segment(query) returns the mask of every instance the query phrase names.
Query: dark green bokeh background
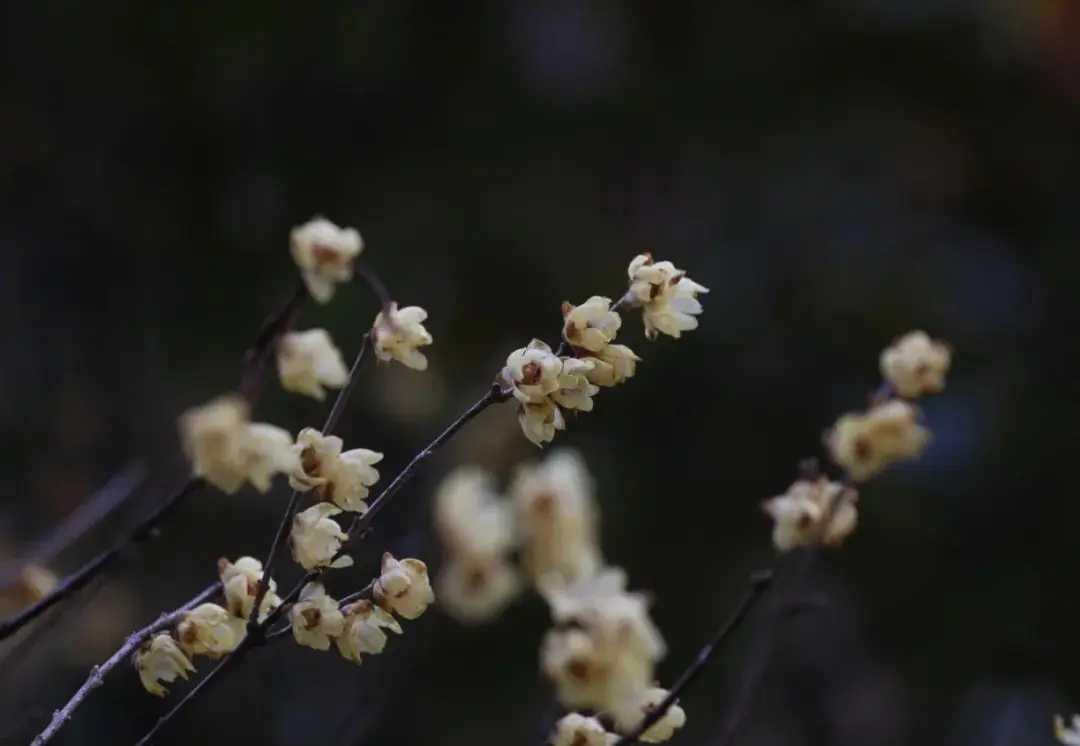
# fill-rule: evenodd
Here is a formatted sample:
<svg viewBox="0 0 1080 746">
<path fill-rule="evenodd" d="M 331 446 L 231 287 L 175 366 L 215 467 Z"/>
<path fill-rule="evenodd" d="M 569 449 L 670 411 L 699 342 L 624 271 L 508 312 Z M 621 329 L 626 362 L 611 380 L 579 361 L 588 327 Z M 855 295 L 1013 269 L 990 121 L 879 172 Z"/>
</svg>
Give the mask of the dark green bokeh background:
<svg viewBox="0 0 1080 746">
<path fill-rule="evenodd" d="M 889 474 L 863 491 L 860 532 L 815 576 L 832 605 L 790 621 L 739 744 L 1004 746 L 1051 743 L 1050 716 L 1080 708 L 1076 622 L 1075 378 L 1080 174 L 1080 24 L 1069 0 L 872 0 L 643 3 L 573 0 L 169 3 L 11 1 L 0 9 L 0 379 L 2 515 L 9 555 L 44 532 L 134 454 L 150 459 L 161 480 L 175 473 L 175 416 L 234 384 L 242 348 L 294 281 L 287 231 L 317 212 L 363 232 L 365 259 L 402 303 L 426 306 L 435 340 L 427 374 L 368 366 L 342 430 L 348 443 L 384 451 L 387 478 L 485 387 L 507 352 L 535 335 L 555 338 L 561 301 L 622 292 L 628 259 L 647 248 L 710 288 L 700 331 L 648 345 L 631 317 L 622 337 L 646 358 L 633 382 L 602 396 L 559 442 L 583 450 L 599 480 L 607 554 L 658 597 L 655 613 L 672 649 L 660 672 L 670 682 L 734 601 L 750 569 L 770 561 L 769 526 L 757 503 L 787 488 L 799 459 L 818 454 L 820 430 L 875 387 L 877 353 L 894 336 L 916 326 L 952 341 L 958 350 L 947 394 L 924 407 L 937 439 L 922 461 Z M 556 712 L 535 665 L 546 612 L 529 599 L 490 628 L 466 629 L 433 612 L 362 668 L 288 644 L 257 653 L 169 730 L 166 743 L 536 746 Z M 211 579 L 219 555 L 264 554 L 287 492 L 196 496 L 104 587 L 74 602 L 50 632 L 0 669 L 1 722 L 25 743 L 86 676 L 136 626 L 183 601 Z M 383 518 L 339 587 L 359 587 L 384 549 L 437 562 L 425 505 L 440 475 L 468 460 L 502 470 L 534 453 L 506 407 L 485 417 L 428 465 Z M 127 670 L 95 694 L 56 743 L 132 744 L 170 704 L 149 698 Z M 711 744 L 749 636 L 744 634 L 684 701 L 690 720 L 675 744 Z M 300 324 L 327 326 L 349 354 L 377 311 L 375 299 L 350 289 L 329 307 L 304 309 Z M 270 388 L 258 415 L 294 430 L 322 420 L 324 408 Z M 62 573 L 114 539 L 125 517 L 109 522 L 56 564 Z M 161 496 L 149 490 L 135 511 Z"/>
</svg>

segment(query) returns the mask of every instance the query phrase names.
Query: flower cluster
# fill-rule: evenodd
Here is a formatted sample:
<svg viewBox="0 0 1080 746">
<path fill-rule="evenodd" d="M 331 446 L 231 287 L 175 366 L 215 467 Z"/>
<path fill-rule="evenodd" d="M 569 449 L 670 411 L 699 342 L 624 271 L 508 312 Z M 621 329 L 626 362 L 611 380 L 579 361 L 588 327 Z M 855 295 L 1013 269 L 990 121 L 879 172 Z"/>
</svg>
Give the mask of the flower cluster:
<svg viewBox="0 0 1080 746">
<path fill-rule="evenodd" d="M 640 358 L 630 347 L 613 343 L 622 324 L 618 307 L 637 307 L 642 309 L 647 339 L 654 339 L 661 332 L 677 338 L 685 331 L 697 327 L 696 315 L 703 310 L 695 295 L 708 290 L 689 279 L 669 262 L 654 263 L 648 254 L 635 257 L 629 266 L 630 289 L 614 307 L 609 297 L 593 296 L 580 305 L 563 303 L 563 343 L 557 352 L 538 338 L 511 353 L 501 373 L 501 380 L 520 404 L 519 423 L 525 436 L 539 446 L 552 441 L 557 431 L 566 429 L 565 411 L 588 412 L 593 411 L 593 398 L 602 387 L 613 387 L 633 376 Z M 560 354 L 568 347 L 570 354 Z"/>
<path fill-rule="evenodd" d="M 892 464 L 917 458 L 931 440 L 931 432 L 919 423 L 919 410 L 906 399 L 942 391 L 951 361 L 951 345 L 933 340 L 924 332 L 914 331 L 896 340 L 880 355 L 880 367 L 886 383 L 887 395 L 877 396 L 868 411 L 844 414 L 823 436 L 831 460 L 845 471 L 845 483 L 831 482 L 825 477 L 795 481 L 786 493 L 762 502 L 762 510 L 774 520 L 773 543 L 778 551 L 785 552 L 820 541 L 824 546 L 838 546 L 856 529 L 858 492 L 849 483 L 864 483 Z M 888 398 L 891 391 L 904 398 Z"/>
<path fill-rule="evenodd" d="M 359 664 L 365 655 L 382 653 L 388 640 L 387 630 L 400 635 L 403 631 L 394 614 L 408 620 L 417 619 L 435 599 L 425 564 L 411 557 L 399 561 L 387 552 L 383 557 L 380 575 L 371 584 L 372 600 L 362 599 L 349 603 L 343 603 L 331 597 L 321 583 L 311 581 L 302 590 L 298 600 L 288 612 L 294 638 L 298 644 L 326 652 L 333 642 L 343 657 Z"/>
<path fill-rule="evenodd" d="M 541 669 L 555 685 L 560 701 L 567 707 L 597 711 L 610 718 L 623 732 L 632 729 L 667 693 L 653 685 L 655 665 L 665 653 L 665 644 L 649 615 L 646 595 L 627 591 L 625 572 L 605 564 L 599 545 L 598 520 L 593 481 L 580 457 L 572 451 L 556 451 L 541 463 L 519 467 L 503 497 L 495 490 L 492 476 L 474 467 L 462 467 L 447 477 L 435 496 L 435 527 L 448 557 L 439 576 L 441 606 L 460 620 L 471 624 L 496 617 L 521 589 L 521 576 L 527 577 L 549 604 L 554 625 L 544 638 L 541 649 Z M 611 738 L 598 719 L 572 713 L 559 722 L 552 742 L 610 744 Z M 681 708 L 673 707 L 647 733 L 648 740 L 664 740 L 686 720 Z M 509 558 L 516 549 L 522 569 L 517 572 Z"/>
<path fill-rule="evenodd" d="M 172 631 L 158 633 L 148 640 L 134 656 L 134 664 L 145 689 L 156 696 L 163 696 L 168 692 L 162 683 L 172 683 L 178 678 L 186 679 L 188 674 L 195 670 L 192 659 L 196 656 L 219 658 L 235 650 L 246 636 L 247 619 L 254 607 L 259 581 L 263 574 L 262 563 L 251 557 L 242 557 L 234 563 L 224 558 L 219 560 L 218 567 L 225 605 L 203 603 L 184 613 Z M 263 619 L 282 602 L 276 593 L 276 584 L 270 579 L 269 590 L 261 601 L 259 618 Z"/>
</svg>

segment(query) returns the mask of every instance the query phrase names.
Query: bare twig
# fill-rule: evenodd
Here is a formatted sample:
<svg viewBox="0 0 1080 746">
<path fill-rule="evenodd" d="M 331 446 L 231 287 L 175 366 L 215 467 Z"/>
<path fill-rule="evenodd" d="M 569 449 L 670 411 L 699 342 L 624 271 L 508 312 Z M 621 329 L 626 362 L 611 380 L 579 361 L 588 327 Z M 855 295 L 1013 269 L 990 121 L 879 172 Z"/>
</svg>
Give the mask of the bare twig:
<svg viewBox="0 0 1080 746">
<path fill-rule="evenodd" d="M 134 546 L 156 535 L 156 527 L 182 500 L 205 484 L 201 478 L 189 477 L 158 506 L 136 524 L 110 548 L 100 553 L 58 583 L 48 595 L 0 623 L 0 640 L 8 638 L 24 626 L 32 622 L 48 609 L 72 595 L 115 563 Z M 277 312 L 264 322 L 253 344 L 244 355 L 244 365 L 240 380 L 239 392 L 253 405 L 257 398 L 262 377 L 274 350 L 277 339 L 288 330 L 300 305 L 309 296 L 304 286 L 300 285 Z"/>
<path fill-rule="evenodd" d="M 281 618 L 290 605 L 296 601 L 304 585 L 321 577 L 327 568 L 321 568 L 307 573 L 282 600 L 281 604 L 274 609 L 257 625 L 255 635 L 249 632 L 233 652 L 219 661 L 202 680 L 169 710 L 136 745 L 145 746 L 153 741 L 165 726 L 181 712 L 223 672 L 232 661 L 238 661 L 255 647 L 286 634 L 287 628 L 275 631 L 267 636 L 266 631 Z M 413 475 L 420 464 L 449 440 L 485 409 L 495 403 L 505 401 L 509 395 L 495 385 L 419 452 L 373 501 L 366 513 L 354 520 L 349 530 L 349 538 L 343 544 L 339 555 L 365 532 L 370 524 L 370 518 L 363 520 L 385 506 L 389 501 Z M 269 573 L 264 569 L 264 577 L 269 577 Z"/>
<path fill-rule="evenodd" d="M 736 631 L 745 619 L 755 604 L 769 588 L 773 579 L 772 569 L 752 573 L 746 590 L 738 603 L 714 634 L 711 640 L 701 649 L 696 657 L 675 682 L 664 699 L 644 717 L 641 723 L 617 742 L 615 746 L 625 746 L 636 741 L 666 714 L 682 694 L 700 675 L 704 671 L 716 649 Z"/>
<path fill-rule="evenodd" d="M 102 684 L 106 675 L 114 668 L 123 663 L 150 637 L 160 631 L 175 624 L 187 611 L 204 602 L 220 591 L 220 583 L 214 583 L 175 611 L 162 615 L 154 622 L 146 627 L 131 634 L 120 648 L 105 662 L 92 668 L 86 682 L 78 689 L 65 706 L 54 713 L 51 722 L 33 741 L 31 746 L 42 746 L 53 738 L 71 718 L 78 707 L 85 701 L 92 691 Z"/>
<path fill-rule="evenodd" d="M 60 524 L 22 556 L 8 562 L 0 571 L 0 587 L 8 587 L 16 582 L 23 568 L 28 564 L 47 565 L 82 537 L 120 505 L 132 496 L 143 483 L 147 475 L 147 468 L 143 463 L 136 461 L 129 464 L 101 487 L 82 501 Z"/>
<path fill-rule="evenodd" d="M 248 620 L 248 635 L 263 636 L 267 627 L 259 623 L 258 614 L 269 587 L 269 581 L 274 563 L 287 535 L 303 494 L 300 490 L 294 490 L 280 521 L 269 551 L 263 563 L 263 571 L 259 581 L 251 613 Z M 358 352 L 353 362 L 346 385 L 339 390 L 322 430 L 324 435 L 330 435 L 338 424 L 357 381 L 357 373 L 367 350 L 371 334 L 365 334 Z"/>
</svg>

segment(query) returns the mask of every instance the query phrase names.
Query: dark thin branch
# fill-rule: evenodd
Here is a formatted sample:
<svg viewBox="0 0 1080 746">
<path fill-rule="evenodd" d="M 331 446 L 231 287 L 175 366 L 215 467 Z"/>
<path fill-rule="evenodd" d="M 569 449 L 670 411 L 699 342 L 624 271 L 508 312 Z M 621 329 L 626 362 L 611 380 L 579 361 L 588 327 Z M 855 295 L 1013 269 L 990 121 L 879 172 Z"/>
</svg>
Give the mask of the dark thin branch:
<svg viewBox="0 0 1080 746">
<path fill-rule="evenodd" d="M 0 640 L 5 639 L 36 619 L 47 610 L 75 593 L 113 565 L 134 546 L 156 535 L 157 526 L 182 500 L 205 484 L 202 478 L 189 477 L 158 506 L 136 524 L 110 548 L 97 555 L 71 574 L 61 580 L 48 595 L 0 623 Z M 301 284 L 281 308 L 262 325 L 253 344 L 245 355 L 239 391 L 252 405 L 257 398 L 261 381 L 277 340 L 289 328 L 300 305 L 309 295 Z"/>
<path fill-rule="evenodd" d="M 263 571 L 259 581 L 252 610 L 248 620 L 248 635 L 263 636 L 267 627 L 260 624 L 258 618 L 259 612 L 269 587 L 269 581 L 274 563 L 284 543 L 303 494 L 300 490 L 294 490 L 280 521 L 270 548 L 263 563 Z M 322 430 L 324 435 L 330 435 L 338 424 L 356 384 L 358 371 L 367 351 L 371 334 L 365 334 L 358 352 L 353 362 L 346 385 L 340 389 Z"/>
<path fill-rule="evenodd" d="M 617 742 L 615 746 L 626 746 L 640 739 L 646 731 L 661 720 L 682 694 L 703 672 L 710 661 L 715 650 L 739 628 L 755 604 L 770 587 L 773 579 L 773 573 L 770 569 L 752 573 L 746 590 L 736 606 L 691 663 L 678 678 L 665 698 L 643 718 L 641 723 Z"/>
<path fill-rule="evenodd" d="M 32 742 L 30 746 L 42 746 L 53 738 L 71 718 L 76 710 L 94 690 L 103 684 L 105 677 L 111 670 L 128 661 L 131 655 L 136 652 L 143 643 L 155 634 L 177 623 L 187 611 L 206 601 L 221 591 L 220 583 L 215 583 L 202 591 L 175 611 L 163 614 L 151 624 L 131 634 L 120 648 L 101 665 L 93 667 L 87 680 L 76 692 L 64 707 L 54 712 L 51 722 Z"/>
<path fill-rule="evenodd" d="M 147 475 L 147 467 L 142 463 L 137 461 L 131 463 L 113 477 L 104 485 L 81 502 L 63 521 L 23 556 L 9 562 L 0 571 L 0 587 L 8 587 L 16 583 L 23 568 L 28 565 L 48 565 L 136 492 L 143 483 Z"/>
</svg>

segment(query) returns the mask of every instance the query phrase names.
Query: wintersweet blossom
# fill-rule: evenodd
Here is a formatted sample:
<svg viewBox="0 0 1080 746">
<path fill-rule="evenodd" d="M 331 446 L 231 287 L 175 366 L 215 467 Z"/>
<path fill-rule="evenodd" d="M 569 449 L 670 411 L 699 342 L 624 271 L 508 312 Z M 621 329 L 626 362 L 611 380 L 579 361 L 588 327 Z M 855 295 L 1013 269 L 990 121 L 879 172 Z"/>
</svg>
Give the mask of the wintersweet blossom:
<svg viewBox="0 0 1080 746">
<path fill-rule="evenodd" d="M 442 567 L 437 582 L 440 606 L 459 621 L 466 624 L 477 624 L 489 621 L 500 615 L 505 609 L 523 591 L 523 584 L 516 568 L 502 556 L 459 556 L 450 558 Z"/>
<path fill-rule="evenodd" d="M 380 575 L 373 584 L 372 594 L 375 602 L 385 610 L 393 612 L 406 619 L 411 620 L 418 618 L 435 599 L 426 564 L 418 559 L 408 558 L 398 561 L 390 552 L 383 553 Z"/>
<path fill-rule="evenodd" d="M 442 481 L 433 499 L 434 525 L 444 548 L 451 554 L 476 558 L 502 557 L 515 543 L 514 521 L 509 504 L 496 493 L 492 476 L 481 468 L 464 466 L 455 470 Z"/>
<path fill-rule="evenodd" d="M 502 376 L 511 387 L 515 398 L 523 404 L 543 404 L 548 396 L 559 389 L 559 375 L 563 369 L 563 361 L 555 355 L 550 346 L 538 339 L 533 339 L 525 347 L 513 351 L 508 357 Z"/>
<path fill-rule="evenodd" d="M 294 637 L 298 644 L 322 651 L 329 650 L 331 641 L 344 633 L 345 619 L 337 601 L 328 595 L 322 583 L 308 583 L 303 588 L 297 601 L 288 612 Z"/>
<path fill-rule="evenodd" d="M 343 657 L 358 664 L 362 662 L 362 656 L 380 654 L 384 649 L 389 638 L 384 630 L 389 630 L 397 634 L 402 634 L 402 629 L 399 623 L 390 613 L 365 599 L 356 602 L 343 608 L 345 623 L 343 633 L 335 639 L 339 650 Z"/>
<path fill-rule="evenodd" d="M 669 740 L 677 729 L 682 728 L 686 722 L 686 714 L 683 708 L 677 703 L 673 703 L 658 720 L 641 735 L 639 740 L 646 743 L 660 743 Z M 668 690 L 655 686 L 648 689 L 644 696 L 640 705 L 641 714 L 637 716 L 632 727 L 636 728 L 649 713 L 660 705 L 669 694 Z"/>
<path fill-rule="evenodd" d="M 762 510 L 775 521 L 772 537 L 773 544 L 778 551 L 787 552 L 797 547 L 810 545 L 820 536 L 820 542 L 826 546 L 838 547 L 857 527 L 857 507 L 858 493 L 853 489 L 822 477 L 816 480 L 800 480 L 793 483 L 785 494 L 771 498 L 762 503 Z M 821 523 L 834 500 L 839 501 L 823 533 Z"/>
<path fill-rule="evenodd" d="M 167 690 L 160 682 L 171 683 L 178 678 L 187 679 L 188 674 L 195 671 L 193 664 L 177 644 L 175 639 L 167 633 L 159 633 L 145 643 L 134 655 L 134 663 L 143 686 L 150 694 L 161 697 L 167 695 Z"/>
<path fill-rule="evenodd" d="M 621 318 L 617 312 L 611 310 L 611 299 L 599 296 L 593 296 L 578 307 L 564 301 L 562 308 L 564 320 L 563 335 L 567 342 L 574 347 L 597 353 L 613 341 L 621 325 Z"/>
<path fill-rule="evenodd" d="M 308 291 L 312 298 L 321 304 L 327 304 L 332 299 L 337 284 L 349 281 L 352 277 L 353 263 L 362 251 L 364 246 L 360 234 L 353 228 L 341 228 L 323 217 L 316 217 L 307 223 L 294 229 L 291 234 L 291 251 L 293 259 L 299 268 Z"/>
<path fill-rule="evenodd" d="M 337 389 L 345 386 L 349 379 L 349 371 L 340 351 L 334 344 L 326 329 L 312 329 L 301 332 L 288 332 L 277 343 L 277 364 L 280 381 L 283 388 L 288 391 L 308 396 L 321 401 L 326 397 L 325 387 Z"/>
<path fill-rule="evenodd" d="M 367 509 L 365 499 L 369 494 L 369 488 L 377 482 L 380 476 L 374 465 L 382 460 L 383 454 L 366 449 L 354 449 L 342 452 L 343 442 L 338 436 L 325 436 L 315 428 L 306 428 L 299 433 L 294 450 L 298 457 L 297 468 L 289 474 L 290 486 L 301 491 L 315 489 L 320 500 L 331 502 L 344 511 L 364 513 Z"/>
<path fill-rule="evenodd" d="M 416 348 L 432 344 L 433 339 L 422 323 L 428 316 L 427 311 L 418 306 L 408 306 L 399 310 L 396 302 L 391 302 L 387 311 L 380 311 L 375 320 L 372 330 L 372 339 L 377 358 L 382 362 L 395 360 L 412 369 L 422 371 L 428 367 L 428 359 Z"/>
<path fill-rule="evenodd" d="M 235 650 L 245 636 L 245 620 L 231 615 L 225 608 L 213 603 L 204 603 L 186 613 L 176 627 L 176 634 L 181 648 L 188 656 L 201 655 L 217 658 Z"/>
<path fill-rule="evenodd" d="M 942 392 L 945 385 L 945 377 L 951 364 L 952 348 L 947 342 L 934 340 L 924 331 L 912 331 L 897 339 L 880 355 L 880 369 L 883 377 L 901 396 L 909 399 Z"/>
<path fill-rule="evenodd" d="M 562 370 L 557 378 L 559 386 L 557 390 L 551 393 L 550 398 L 562 408 L 587 412 L 592 411 L 594 404 L 592 397 L 599 392 L 599 387 L 588 380 L 588 374 L 593 370 L 594 364 L 590 359 L 567 358 L 563 362 Z"/>
<path fill-rule="evenodd" d="M 562 583 L 551 576 L 545 577 L 540 590 L 551 606 L 553 621 L 561 625 L 547 634 L 542 651 L 542 664 L 545 672 L 556 686 L 560 700 L 569 707 L 596 709 L 612 717 L 620 728 L 629 729 L 652 682 L 655 665 L 666 652 L 665 642 L 648 614 L 648 600 L 644 594 L 625 592 L 625 573 L 614 568 L 570 584 Z"/>
<path fill-rule="evenodd" d="M 263 565 L 259 560 L 246 555 L 233 563 L 226 558 L 219 559 L 218 563 L 219 577 L 222 584 L 227 609 L 232 616 L 246 619 L 251 615 L 258 589 L 258 584 L 263 575 Z M 262 619 L 282 602 L 276 593 L 277 583 L 271 578 L 268 583 L 268 589 L 261 603 L 259 619 Z"/>
<path fill-rule="evenodd" d="M 526 438 L 539 447 L 543 447 L 544 443 L 551 442 L 554 438 L 556 431 L 561 431 L 565 429 L 565 418 L 558 406 L 550 398 L 545 398 L 539 403 L 522 403 L 518 415 L 518 422 Z"/>
<path fill-rule="evenodd" d="M 874 406 L 866 412 L 846 414 L 839 418 L 833 427 L 825 433 L 824 441 L 833 461 L 845 470 L 854 482 L 865 482 L 891 464 L 917 457 L 931 440 L 931 432 L 918 423 L 919 410 L 902 400 L 895 399 Z"/>
<path fill-rule="evenodd" d="M 349 555 L 337 555 L 348 535 L 332 517 L 341 513 L 341 509 L 329 503 L 318 503 L 295 515 L 289 539 L 290 548 L 295 561 L 307 570 L 325 567 L 339 568 L 351 566 L 354 562 Z"/>
<path fill-rule="evenodd" d="M 593 575 L 601 564 L 593 480 L 579 454 L 569 449 L 555 452 L 538 465 L 524 465 L 518 468 L 507 492 L 516 512 L 523 565 L 534 581 L 553 573 L 568 581 L 572 581 Z"/>
<path fill-rule="evenodd" d="M 682 332 L 695 329 L 698 325 L 697 315 L 703 310 L 696 296 L 700 293 L 709 293 L 708 289 L 685 276 L 685 271 L 677 269 L 670 261 L 655 262 L 650 254 L 646 253 L 634 258 L 627 269 L 631 284 L 626 297 L 642 308 L 646 337 L 651 340 L 661 333 L 678 339 Z"/>
<path fill-rule="evenodd" d="M 1071 719 L 1070 724 L 1066 726 L 1065 719 L 1060 715 L 1055 715 L 1053 721 L 1054 736 L 1058 741 L 1066 746 L 1080 746 L 1080 715 L 1073 715 Z"/>
<path fill-rule="evenodd" d="M 641 359 L 631 348 L 620 344 L 608 344 L 592 357 L 582 358 L 593 363 L 592 367 L 585 375 L 589 382 L 602 387 L 612 387 L 625 381 L 634 375 L 636 371 L 636 365 Z"/>
<path fill-rule="evenodd" d="M 191 461 L 194 474 L 203 478 L 226 493 L 235 493 L 246 482 L 250 482 L 255 488 L 264 493 L 269 491 L 273 475 L 280 472 L 289 473 L 294 469 L 296 456 L 292 453 L 292 436 L 286 431 L 273 425 L 248 422 L 249 406 L 240 396 L 226 395 L 184 413 L 180 419 L 181 440 L 185 454 Z"/>
<path fill-rule="evenodd" d="M 588 717 L 576 712 L 571 712 L 559 719 L 555 725 L 553 732 L 549 740 L 550 746 L 610 746 L 619 740 L 618 734 L 608 733 L 598 719 L 594 717 Z"/>
</svg>

